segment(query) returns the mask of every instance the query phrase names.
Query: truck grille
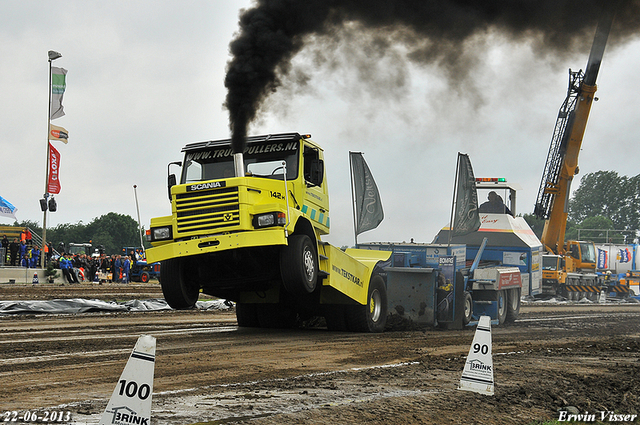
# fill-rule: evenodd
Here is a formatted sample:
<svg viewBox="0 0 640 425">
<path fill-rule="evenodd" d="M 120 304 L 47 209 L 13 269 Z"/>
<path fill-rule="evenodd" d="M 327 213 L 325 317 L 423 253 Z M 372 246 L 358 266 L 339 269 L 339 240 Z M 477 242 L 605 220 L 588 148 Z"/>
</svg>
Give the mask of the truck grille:
<svg viewBox="0 0 640 425">
<path fill-rule="evenodd" d="M 224 230 L 236 226 L 240 225 L 239 210 L 239 200 L 238 187 L 225 187 L 227 188 L 214 189 L 180 194 L 176 194 L 177 226 L 178 233 L 186 233 L 208 231 Z"/>
</svg>

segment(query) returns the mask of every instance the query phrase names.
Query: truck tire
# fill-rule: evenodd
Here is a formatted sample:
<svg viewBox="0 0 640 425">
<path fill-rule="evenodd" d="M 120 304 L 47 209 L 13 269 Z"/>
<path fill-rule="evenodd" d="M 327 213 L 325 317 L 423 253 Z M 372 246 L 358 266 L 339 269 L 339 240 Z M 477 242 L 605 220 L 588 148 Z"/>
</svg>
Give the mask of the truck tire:
<svg viewBox="0 0 640 425">
<path fill-rule="evenodd" d="M 518 318 L 520 309 L 521 301 L 521 288 L 514 288 L 507 291 L 507 309 L 506 322 L 514 322 Z"/>
<path fill-rule="evenodd" d="M 383 332 L 387 321 L 387 294 L 384 279 L 375 273 L 370 280 L 366 305 L 346 306 L 346 321 L 348 330 L 355 332 L 365 332 L 374 333 Z"/>
<path fill-rule="evenodd" d="M 288 293 L 295 294 L 301 294 L 312 293 L 316 288 L 318 273 L 318 266 L 316 250 L 309 236 L 305 235 L 290 235 L 288 245 L 283 247 L 281 252 L 280 259 L 281 275 L 283 284 Z"/>
<path fill-rule="evenodd" d="M 242 303 L 238 302 L 236 305 L 236 314 L 237 322 L 239 327 L 260 327 L 258 316 L 257 305 L 253 303 Z"/>
<path fill-rule="evenodd" d="M 193 308 L 199 297 L 199 286 L 195 278 L 184 270 L 184 262 L 179 259 L 171 259 L 162 262 L 163 278 L 161 285 L 165 299 L 172 308 L 180 310 Z"/>
<path fill-rule="evenodd" d="M 500 290 L 497 295 L 498 313 L 498 318 L 499 324 L 505 323 L 507 315 L 508 305 L 508 299 L 505 290 Z"/>
<path fill-rule="evenodd" d="M 281 303 L 274 304 L 266 303 L 256 304 L 257 308 L 257 317 L 260 327 L 264 328 L 281 329 L 291 329 L 297 326 L 297 315 L 294 309 Z"/>
<path fill-rule="evenodd" d="M 324 305 L 324 315 L 328 330 L 331 331 L 348 331 L 345 313 L 345 305 L 337 304 L 330 304 L 328 305 Z"/>
<path fill-rule="evenodd" d="M 143 283 L 147 283 L 149 282 L 150 276 L 148 272 L 144 271 L 140 274 L 140 281 Z"/>
<path fill-rule="evenodd" d="M 470 293 L 465 291 L 464 293 L 463 316 L 463 325 L 465 326 L 469 324 L 472 319 L 473 315 L 473 301 L 472 297 Z"/>
</svg>

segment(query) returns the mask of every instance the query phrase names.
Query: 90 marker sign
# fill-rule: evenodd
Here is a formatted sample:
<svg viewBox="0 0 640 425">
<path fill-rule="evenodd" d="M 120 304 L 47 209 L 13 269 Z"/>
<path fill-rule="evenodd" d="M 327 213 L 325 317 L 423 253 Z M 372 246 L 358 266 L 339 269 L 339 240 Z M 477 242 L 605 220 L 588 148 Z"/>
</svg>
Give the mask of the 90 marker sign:
<svg viewBox="0 0 640 425">
<path fill-rule="evenodd" d="M 473 346 L 473 353 L 475 354 L 480 353 L 483 355 L 487 355 L 489 350 L 489 346 L 485 344 L 483 344 L 475 343 Z"/>
</svg>

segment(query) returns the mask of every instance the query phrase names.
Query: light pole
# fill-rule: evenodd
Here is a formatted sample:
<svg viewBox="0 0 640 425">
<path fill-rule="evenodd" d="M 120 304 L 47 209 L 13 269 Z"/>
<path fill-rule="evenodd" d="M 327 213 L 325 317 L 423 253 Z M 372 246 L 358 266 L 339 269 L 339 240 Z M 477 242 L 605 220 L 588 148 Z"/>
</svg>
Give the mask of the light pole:
<svg viewBox="0 0 640 425">
<path fill-rule="evenodd" d="M 140 218 L 139 207 L 137 193 L 137 185 L 133 185 L 136 204 L 138 223 L 139 228 L 138 231 L 140 239 L 140 245 L 144 253 L 145 250 L 143 240 L 142 228 Z"/>
<path fill-rule="evenodd" d="M 49 85 L 48 122 L 47 128 L 46 149 L 45 174 L 45 184 L 44 203 L 41 202 L 41 208 L 43 212 L 42 249 L 40 259 L 42 268 L 44 268 L 45 260 L 44 252 L 46 244 L 47 214 L 48 209 L 47 206 L 49 195 L 48 190 L 50 150 L 49 149 L 49 140 L 51 116 L 52 79 L 52 61 L 62 57 L 60 53 L 52 50 L 48 51 L 49 73 Z"/>
</svg>

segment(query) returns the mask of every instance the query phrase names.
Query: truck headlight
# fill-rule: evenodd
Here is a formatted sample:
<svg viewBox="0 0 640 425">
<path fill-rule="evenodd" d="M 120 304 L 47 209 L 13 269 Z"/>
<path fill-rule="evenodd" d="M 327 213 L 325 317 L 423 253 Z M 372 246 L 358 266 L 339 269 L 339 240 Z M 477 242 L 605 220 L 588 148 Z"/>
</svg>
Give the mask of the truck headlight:
<svg viewBox="0 0 640 425">
<path fill-rule="evenodd" d="M 159 227 L 150 229 L 150 234 L 148 238 L 151 241 L 156 241 L 163 240 L 172 239 L 172 229 L 169 225 L 165 227 Z"/>
<path fill-rule="evenodd" d="M 276 226 L 282 226 L 286 225 L 286 215 L 281 212 L 273 212 L 269 213 L 256 215 L 253 218 L 253 224 L 252 222 L 254 228 L 260 228 Z"/>
</svg>

